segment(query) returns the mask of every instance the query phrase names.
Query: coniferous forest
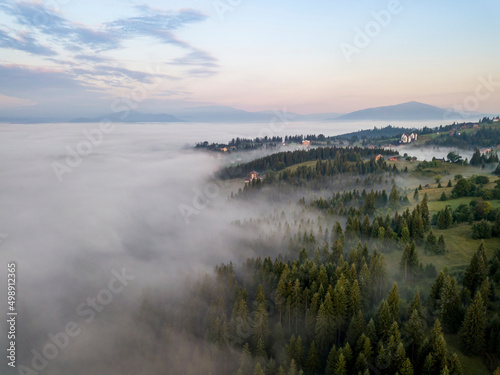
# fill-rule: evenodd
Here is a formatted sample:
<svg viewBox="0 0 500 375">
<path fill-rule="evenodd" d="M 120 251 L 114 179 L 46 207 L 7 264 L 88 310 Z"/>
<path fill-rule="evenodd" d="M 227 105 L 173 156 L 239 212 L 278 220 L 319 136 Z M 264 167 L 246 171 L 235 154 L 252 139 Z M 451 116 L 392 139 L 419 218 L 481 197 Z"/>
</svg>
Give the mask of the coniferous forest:
<svg viewBox="0 0 500 375">
<path fill-rule="evenodd" d="M 500 233 L 499 185 L 490 170 L 435 161 L 424 166 L 419 161 L 389 162 L 390 153 L 360 148 L 336 148 L 332 147 L 274 154 L 221 172 L 221 176 L 241 177 L 255 169 L 261 175 L 228 195 L 228 204 L 235 202 L 267 207 L 259 217 L 248 217 L 232 222 L 233 229 L 245 234 L 237 240 L 236 250 L 240 258 L 217 265 L 212 273 L 189 277 L 185 293 L 174 305 L 146 297 L 137 313 L 139 337 L 154 335 L 157 341 L 154 346 L 140 340 L 134 345 L 143 345 L 152 363 L 184 360 L 181 366 L 186 374 L 288 375 L 393 374 L 447 374 L 500 373 L 500 323 L 498 293 L 500 278 L 500 247 L 492 239 Z M 458 168 L 469 177 L 457 173 L 444 187 L 439 177 L 429 185 L 427 176 L 432 168 L 450 174 Z M 125 345 L 123 356 L 134 355 Z M 466 244 L 456 237 L 464 234 Z M 203 359 L 190 362 L 190 356 Z"/>
</svg>

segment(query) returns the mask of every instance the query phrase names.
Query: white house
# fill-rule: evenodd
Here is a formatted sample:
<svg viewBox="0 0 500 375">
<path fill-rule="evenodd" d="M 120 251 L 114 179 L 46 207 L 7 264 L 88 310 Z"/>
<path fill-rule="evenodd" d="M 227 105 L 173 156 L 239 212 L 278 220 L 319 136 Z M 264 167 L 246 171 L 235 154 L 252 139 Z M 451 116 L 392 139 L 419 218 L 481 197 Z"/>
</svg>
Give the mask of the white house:
<svg viewBox="0 0 500 375">
<path fill-rule="evenodd" d="M 418 140 L 418 134 L 416 133 L 406 134 L 406 133 L 402 135 L 401 138 L 400 142 L 403 143 L 410 143 Z"/>
</svg>

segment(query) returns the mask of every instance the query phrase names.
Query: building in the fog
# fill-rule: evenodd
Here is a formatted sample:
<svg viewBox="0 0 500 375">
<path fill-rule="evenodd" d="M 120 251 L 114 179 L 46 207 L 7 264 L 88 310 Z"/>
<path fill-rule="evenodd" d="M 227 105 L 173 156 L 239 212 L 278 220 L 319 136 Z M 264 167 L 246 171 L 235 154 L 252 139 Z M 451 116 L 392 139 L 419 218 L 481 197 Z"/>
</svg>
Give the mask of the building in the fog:
<svg viewBox="0 0 500 375">
<path fill-rule="evenodd" d="M 410 143 L 418 140 L 418 135 L 417 133 L 413 133 L 409 134 L 406 133 L 402 135 L 401 138 L 400 142 L 405 144 L 406 143 Z"/>
</svg>

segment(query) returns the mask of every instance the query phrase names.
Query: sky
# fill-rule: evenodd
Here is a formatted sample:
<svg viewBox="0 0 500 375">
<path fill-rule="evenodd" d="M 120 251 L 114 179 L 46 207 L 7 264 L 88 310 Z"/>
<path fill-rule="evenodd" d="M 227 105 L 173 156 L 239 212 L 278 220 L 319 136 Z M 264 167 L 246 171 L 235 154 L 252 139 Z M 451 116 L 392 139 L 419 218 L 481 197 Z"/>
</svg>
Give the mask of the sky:
<svg viewBox="0 0 500 375">
<path fill-rule="evenodd" d="M 143 112 L 164 113 L 182 108 L 210 105 L 231 106 L 251 112 L 286 107 L 288 111 L 304 114 L 334 112 L 344 113 L 370 107 L 396 104 L 414 100 L 442 107 L 500 114 L 500 61 L 498 17 L 500 4 L 497 0 L 464 1 L 394 0 L 323 1 L 203 0 L 164 1 L 72 0 L 14 1 L 0 0 L 0 117 L 68 118 L 106 114 L 116 110 L 118 97 L 132 108 Z"/>
</svg>

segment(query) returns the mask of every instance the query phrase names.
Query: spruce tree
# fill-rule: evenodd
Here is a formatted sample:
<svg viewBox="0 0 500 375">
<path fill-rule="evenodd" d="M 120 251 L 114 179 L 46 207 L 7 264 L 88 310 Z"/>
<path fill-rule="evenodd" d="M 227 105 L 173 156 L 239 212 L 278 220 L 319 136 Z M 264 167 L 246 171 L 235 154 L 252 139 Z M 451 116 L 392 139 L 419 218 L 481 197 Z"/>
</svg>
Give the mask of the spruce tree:
<svg viewBox="0 0 500 375">
<path fill-rule="evenodd" d="M 414 372 L 412 364 L 409 358 L 406 358 L 406 359 L 403 364 L 399 369 L 399 374 L 402 375 L 414 375 Z"/>
<path fill-rule="evenodd" d="M 441 234 L 439 237 L 437 245 L 437 254 L 441 254 L 441 255 L 446 253 L 446 248 L 444 236 Z"/>
<path fill-rule="evenodd" d="M 315 375 L 313 374 L 318 374 L 318 373 L 320 369 L 320 363 L 319 354 L 316 347 L 314 340 L 311 344 L 309 351 L 308 356 L 306 363 L 306 367 L 308 371 L 308 374 Z"/>
<path fill-rule="evenodd" d="M 449 358 L 448 365 L 449 370 L 451 375 L 464 375 L 460 360 L 457 354 L 453 353 Z"/>
<path fill-rule="evenodd" d="M 459 329 L 462 317 L 460 294 L 456 280 L 448 275 L 445 279 L 440 294 L 440 319 L 449 332 L 456 333 Z"/>
<path fill-rule="evenodd" d="M 253 375 L 265 375 L 265 374 L 261 366 L 260 362 L 258 362 L 255 366 L 254 370 Z"/>
<path fill-rule="evenodd" d="M 382 301 L 377 312 L 377 333 L 380 339 L 384 340 L 388 338 L 389 332 L 391 327 L 394 320 L 391 311 L 390 307 L 386 300 L 382 300 Z"/>
<path fill-rule="evenodd" d="M 417 275 L 419 270 L 419 266 L 418 255 L 416 251 L 416 245 L 414 241 L 410 242 L 412 243 L 407 244 L 401 258 L 400 264 L 400 268 L 405 280 L 410 280 L 414 279 Z"/>
<path fill-rule="evenodd" d="M 479 288 L 485 279 L 487 274 L 487 266 L 484 245 L 483 241 L 480 246 L 476 252 L 473 256 L 470 263 L 465 270 L 464 273 L 463 285 L 470 290 L 472 294 Z"/>
<path fill-rule="evenodd" d="M 367 325 L 366 334 L 371 343 L 374 343 L 378 342 L 378 337 L 375 323 L 373 319 L 370 319 L 370 320 Z"/>
<path fill-rule="evenodd" d="M 406 224 L 402 227 L 401 231 L 401 235 L 400 242 L 403 244 L 407 244 L 410 240 L 410 232 Z"/>
<path fill-rule="evenodd" d="M 315 340 L 318 344 L 321 350 L 323 351 L 331 345 L 335 332 L 335 322 L 333 318 L 333 307 L 330 295 L 330 293 L 327 293 L 324 301 L 320 306 L 317 316 L 316 320 L 315 333 Z"/>
<path fill-rule="evenodd" d="M 349 325 L 346 338 L 349 343 L 353 345 L 357 343 L 358 339 L 363 332 L 365 332 L 366 327 L 366 323 L 362 313 L 359 309 L 358 313 L 353 316 Z"/>
<path fill-rule="evenodd" d="M 406 326 L 406 335 L 410 342 L 410 350 L 411 358 L 414 360 L 418 352 L 423 345 L 424 337 L 424 332 L 422 319 L 418 313 L 417 309 L 413 309 L 409 319 Z"/>
<path fill-rule="evenodd" d="M 335 371 L 337 359 L 337 350 L 335 346 L 336 345 L 333 345 L 328 355 L 326 365 L 326 369 L 325 374 L 332 375 Z"/>
<path fill-rule="evenodd" d="M 343 353 L 340 353 L 340 354 L 336 362 L 335 369 L 333 375 L 347 375 L 347 365 L 346 360 Z"/>
<path fill-rule="evenodd" d="M 425 247 L 424 247 L 426 252 L 429 252 L 434 254 L 437 253 L 437 239 L 432 230 L 433 229 L 431 229 L 428 235 L 425 243 Z"/>
<path fill-rule="evenodd" d="M 430 226 L 430 215 L 427 202 L 428 201 L 427 196 L 427 194 L 424 194 L 424 197 L 420 205 L 420 210 L 423 223 L 424 227 L 424 231 L 428 230 Z"/>
<path fill-rule="evenodd" d="M 399 294 L 397 283 L 394 283 L 393 287 L 389 293 L 387 299 L 387 303 L 388 303 L 391 314 L 392 319 L 397 322 L 400 322 L 399 313 L 399 303 L 400 299 Z"/>
<path fill-rule="evenodd" d="M 464 351 L 469 354 L 480 354 L 485 345 L 486 312 L 483 299 L 480 292 L 477 292 L 475 297 L 472 303 L 467 310 L 460 332 L 461 341 Z"/>
<path fill-rule="evenodd" d="M 393 185 L 391 191 L 389 198 L 389 204 L 391 208 L 397 208 L 399 204 L 399 194 L 395 185 Z"/>
<path fill-rule="evenodd" d="M 446 229 L 450 227 L 452 223 L 453 219 L 451 214 L 448 208 L 448 206 L 446 206 L 444 210 L 440 211 L 438 219 L 437 225 L 439 229 Z"/>
</svg>

